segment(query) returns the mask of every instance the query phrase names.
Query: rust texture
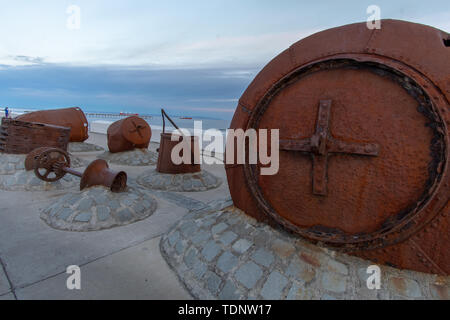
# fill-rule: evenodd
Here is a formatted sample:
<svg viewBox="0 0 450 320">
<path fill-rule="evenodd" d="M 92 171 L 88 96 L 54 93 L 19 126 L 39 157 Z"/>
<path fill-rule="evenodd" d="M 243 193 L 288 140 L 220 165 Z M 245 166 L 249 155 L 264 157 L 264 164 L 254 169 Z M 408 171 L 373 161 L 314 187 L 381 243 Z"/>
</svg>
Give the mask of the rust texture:
<svg viewBox="0 0 450 320">
<path fill-rule="evenodd" d="M 323 31 L 297 42 L 270 62 L 256 77 L 241 97 L 231 124 L 231 129 L 280 129 L 280 168 L 276 176 L 259 175 L 260 164 L 226 165 L 229 187 L 235 205 L 253 217 L 273 225 L 280 225 L 289 231 L 309 240 L 380 263 L 400 268 L 444 275 L 450 275 L 449 135 L 450 115 L 450 51 L 443 40 L 449 38 L 445 32 L 426 26 L 397 20 L 382 20 L 382 29 L 368 30 L 365 23 L 354 24 Z"/>
<path fill-rule="evenodd" d="M 172 174 L 191 173 L 200 172 L 201 168 L 199 160 L 200 154 L 198 137 L 194 136 L 185 136 L 181 134 L 167 133 L 165 131 L 165 117 L 169 120 L 176 129 L 180 129 L 177 126 L 162 108 L 163 130 L 161 134 L 160 145 L 158 153 L 158 158 L 156 170 L 159 172 Z M 177 164 L 173 163 L 171 156 L 173 148 L 183 140 L 187 142 L 184 149 L 190 149 L 190 158 L 189 163 L 185 163 Z M 183 157 L 183 151 L 180 151 L 180 157 Z"/>
<path fill-rule="evenodd" d="M 12 154 L 27 154 L 36 148 L 45 146 L 50 147 L 57 147 L 66 151 L 70 136 L 70 128 L 39 123 L 35 123 L 6 118 L 2 118 L 0 130 L 0 152 Z"/>
<path fill-rule="evenodd" d="M 107 130 L 107 138 L 109 151 L 113 153 L 132 150 L 135 148 L 148 148 L 151 137 L 151 129 L 148 123 L 142 118 L 136 116 L 132 116 L 117 121 L 110 125 Z"/>
<path fill-rule="evenodd" d="M 71 128 L 70 137 L 70 142 L 81 142 L 85 141 L 88 137 L 88 122 L 85 115 L 81 109 L 77 107 L 69 108 L 50 110 L 45 110 L 26 113 L 15 118 L 15 119 L 24 121 L 41 123 L 67 127 Z"/>
<path fill-rule="evenodd" d="M 34 150 L 28 154 L 25 160 L 25 166 L 26 170 L 33 170 L 38 178 L 44 181 L 53 182 L 62 178 L 68 173 L 80 177 L 80 190 L 93 186 L 102 185 L 108 188 L 113 192 L 123 192 L 126 188 L 127 176 L 125 172 L 121 171 L 119 172 L 111 170 L 105 160 L 99 159 L 92 161 L 83 173 L 81 173 L 70 168 L 70 158 L 68 153 L 62 149 L 47 147 L 42 147 Z"/>
</svg>

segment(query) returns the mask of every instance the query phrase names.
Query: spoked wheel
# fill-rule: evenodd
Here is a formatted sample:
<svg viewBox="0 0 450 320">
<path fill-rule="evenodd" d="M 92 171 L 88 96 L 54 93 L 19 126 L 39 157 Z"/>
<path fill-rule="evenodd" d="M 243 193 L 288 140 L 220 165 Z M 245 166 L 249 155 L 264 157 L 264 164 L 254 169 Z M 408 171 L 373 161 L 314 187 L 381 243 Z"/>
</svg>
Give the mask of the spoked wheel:
<svg viewBox="0 0 450 320">
<path fill-rule="evenodd" d="M 53 182 L 59 180 L 67 173 L 61 168 L 65 167 L 70 168 L 70 158 L 67 152 L 61 149 L 55 148 L 44 148 L 35 158 L 35 164 L 34 171 L 37 177 L 42 180 L 49 182 Z"/>
</svg>

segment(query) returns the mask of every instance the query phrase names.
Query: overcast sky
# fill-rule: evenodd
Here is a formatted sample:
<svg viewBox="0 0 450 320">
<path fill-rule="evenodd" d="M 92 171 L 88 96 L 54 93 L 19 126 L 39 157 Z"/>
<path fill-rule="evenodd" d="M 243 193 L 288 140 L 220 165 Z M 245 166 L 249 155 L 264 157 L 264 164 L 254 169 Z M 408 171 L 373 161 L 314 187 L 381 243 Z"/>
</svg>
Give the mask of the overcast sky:
<svg viewBox="0 0 450 320">
<path fill-rule="evenodd" d="M 180 114 L 204 115 L 221 118 L 231 118 L 237 100 L 260 68 L 291 44 L 312 33 L 332 27 L 367 20 L 367 5 L 375 4 L 381 8 L 381 18 L 394 18 L 427 24 L 450 32 L 450 1 L 282 1 L 247 0 L 207 1 L 157 1 L 71 0 L 38 1 L 24 0 L 6 1 L 0 0 L 0 106 L 48 108 L 78 105 L 88 110 L 111 111 L 134 111 L 144 113 L 156 113 L 161 105 Z M 80 29 L 70 30 L 66 24 L 71 14 L 66 11 L 73 4 L 80 8 Z"/>
</svg>

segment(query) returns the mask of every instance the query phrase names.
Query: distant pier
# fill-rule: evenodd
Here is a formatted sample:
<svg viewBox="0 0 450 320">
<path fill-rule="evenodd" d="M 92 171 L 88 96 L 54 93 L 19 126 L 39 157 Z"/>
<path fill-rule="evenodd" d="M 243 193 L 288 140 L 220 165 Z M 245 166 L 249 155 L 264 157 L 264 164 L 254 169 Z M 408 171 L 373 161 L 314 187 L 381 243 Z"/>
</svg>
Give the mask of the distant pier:
<svg viewBox="0 0 450 320">
<path fill-rule="evenodd" d="M 152 116 L 148 115 L 142 115 L 131 113 L 100 113 L 84 112 L 87 117 L 96 118 L 123 118 L 131 116 L 138 116 L 141 118 L 148 120 L 148 119 L 152 119 Z"/>
</svg>

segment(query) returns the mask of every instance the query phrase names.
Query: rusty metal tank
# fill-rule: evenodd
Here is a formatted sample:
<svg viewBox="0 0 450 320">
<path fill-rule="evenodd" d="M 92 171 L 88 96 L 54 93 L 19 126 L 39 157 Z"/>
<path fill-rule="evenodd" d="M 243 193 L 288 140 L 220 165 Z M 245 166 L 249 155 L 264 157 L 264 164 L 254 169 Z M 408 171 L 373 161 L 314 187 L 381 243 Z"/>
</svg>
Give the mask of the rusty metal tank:
<svg viewBox="0 0 450 320">
<path fill-rule="evenodd" d="M 443 275 L 450 275 L 450 175 L 449 164 L 450 90 L 450 36 L 446 32 L 427 26 L 398 20 L 381 20 L 381 29 L 368 30 L 365 23 L 351 24 L 317 33 L 294 44 L 266 65 L 241 96 L 231 124 L 231 129 L 279 129 L 279 172 L 274 175 L 259 175 L 260 164 L 245 164 L 226 163 L 226 170 L 231 195 L 236 206 L 255 218 L 273 225 L 279 225 L 304 238 L 375 262 L 400 268 Z"/>
<path fill-rule="evenodd" d="M 0 152 L 12 154 L 26 154 L 39 147 L 55 147 L 66 151 L 69 143 L 71 128 L 39 123 L 28 122 L 9 118 L 2 118 L 0 130 Z"/>
<path fill-rule="evenodd" d="M 15 118 L 22 121 L 35 122 L 54 125 L 59 126 L 67 127 L 71 128 L 70 137 L 70 142 L 81 142 L 85 141 L 88 137 L 88 122 L 85 115 L 81 109 L 77 107 L 68 108 L 49 110 L 44 110 L 26 113 Z"/>
<path fill-rule="evenodd" d="M 127 151 L 136 148 L 148 148 L 151 137 L 151 129 L 148 123 L 143 119 L 137 116 L 131 116 L 117 121 L 110 125 L 107 130 L 108 150 L 113 153 Z"/>
<path fill-rule="evenodd" d="M 200 172 L 201 168 L 199 159 L 200 155 L 198 136 L 185 136 L 181 134 L 167 133 L 165 131 L 165 118 L 167 118 L 176 129 L 180 129 L 167 114 L 163 109 L 161 110 L 163 122 L 163 132 L 161 133 L 160 146 L 158 152 L 158 158 L 156 170 L 162 173 L 175 174 Z M 173 163 L 171 156 L 173 148 L 183 140 L 184 139 L 190 145 L 185 147 L 190 148 L 190 159 L 187 163 L 183 162 L 180 164 Z M 183 151 L 181 151 L 179 156 L 183 156 Z M 174 135 L 174 141 L 171 140 Z"/>
</svg>

